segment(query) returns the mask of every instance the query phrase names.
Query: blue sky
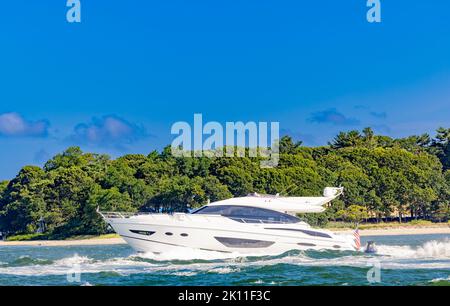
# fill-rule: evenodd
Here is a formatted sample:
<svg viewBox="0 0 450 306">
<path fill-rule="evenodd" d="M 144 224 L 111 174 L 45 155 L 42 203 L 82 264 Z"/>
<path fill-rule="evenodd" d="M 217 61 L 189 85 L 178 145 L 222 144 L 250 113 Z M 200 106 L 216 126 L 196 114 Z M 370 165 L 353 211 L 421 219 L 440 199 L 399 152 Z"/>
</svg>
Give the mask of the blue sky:
<svg viewBox="0 0 450 306">
<path fill-rule="evenodd" d="M 205 121 L 279 121 L 281 129 L 310 145 L 324 144 L 339 131 L 372 126 L 378 132 L 396 137 L 426 132 L 432 133 L 438 126 L 449 126 L 450 108 L 450 2 L 446 0 L 422 1 L 396 0 L 382 0 L 382 23 L 373 25 L 366 21 L 366 0 L 333 1 L 213 0 L 119 1 L 82 0 L 82 23 L 74 24 L 67 23 L 65 0 L 28 1 L 24 0 L 2 0 L 0 24 L 0 179 L 11 179 L 23 165 L 31 164 L 42 165 L 46 159 L 72 145 L 80 145 L 83 150 L 110 154 L 114 157 L 129 153 L 147 153 L 171 143 L 170 126 L 177 121 L 192 121 L 193 113 L 202 113 Z"/>
</svg>

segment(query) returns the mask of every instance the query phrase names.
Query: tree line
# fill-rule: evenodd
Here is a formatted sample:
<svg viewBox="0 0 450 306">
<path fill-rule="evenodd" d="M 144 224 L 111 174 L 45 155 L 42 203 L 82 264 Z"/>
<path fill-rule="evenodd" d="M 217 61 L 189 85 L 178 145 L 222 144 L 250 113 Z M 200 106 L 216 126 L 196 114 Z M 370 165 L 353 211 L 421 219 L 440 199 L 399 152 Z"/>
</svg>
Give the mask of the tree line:
<svg viewBox="0 0 450 306">
<path fill-rule="evenodd" d="M 187 211 L 213 201 L 239 196 L 243 196 L 253 192 L 294 196 L 319 196 L 325 186 L 344 186 L 344 195 L 334 201 L 325 213 L 303 215 L 316 225 L 340 218 L 346 210 L 362 207 L 374 220 L 396 215 L 401 222 L 405 216 L 436 221 L 447 221 L 450 217 L 450 129 L 439 128 L 434 138 L 426 134 L 398 139 L 376 134 L 369 127 L 361 131 L 340 132 L 327 146 L 307 147 L 285 135 L 280 141 L 280 157 L 279 166 L 275 168 L 261 168 L 258 157 L 189 158 L 172 156 L 169 146 L 160 152 L 154 151 L 147 155 L 129 154 L 113 160 L 108 155 L 82 152 L 79 147 L 71 147 L 47 161 L 43 167 L 25 165 L 11 181 L 0 182 L 0 231 L 16 234 L 35 233 L 44 223 L 46 233 L 58 236 L 106 233 L 107 227 L 96 212 L 97 207 L 104 211 L 145 211 L 162 212 Z"/>
</svg>

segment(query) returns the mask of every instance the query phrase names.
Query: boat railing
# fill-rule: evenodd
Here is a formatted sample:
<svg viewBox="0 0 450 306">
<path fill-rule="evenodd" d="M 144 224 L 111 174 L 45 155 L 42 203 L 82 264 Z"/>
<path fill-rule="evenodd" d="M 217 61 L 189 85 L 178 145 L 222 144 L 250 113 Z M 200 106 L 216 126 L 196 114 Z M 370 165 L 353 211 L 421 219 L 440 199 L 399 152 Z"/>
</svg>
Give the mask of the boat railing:
<svg viewBox="0 0 450 306">
<path fill-rule="evenodd" d="M 130 218 L 128 217 L 139 215 L 145 213 L 131 212 L 106 212 L 96 211 L 104 218 Z M 145 214 L 147 214 L 146 212 Z"/>
<path fill-rule="evenodd" d="M 188 218 L 191 214 L 172 212 L 174 213 L 169 213 L 147 212 L 105 212 L 97 210 L 97 214 L 98 213 L 104 218 L 128 218 L 136 216 L 144 216 L 155 217 L 164 216 L 182 218 L 180 217 Z"/>
<path fill-rule="evenodd" d="M 295 222 L 271 220 L 260 219 L 250 218 L 228 217 L 229 218 L 235 221 L 243 223 L 253 223 L 272 224 L 290 224 Z M 299 221 L 301 221 L 300 219 Z"/>
<path fill-rule="evenodd" d="M 162 213 L 142 212 L 102 212 L 98 210 L 96 211 L 104 218 L 112 219 L 113 218 L 129 218 L 135 216 L 158 216 Z M 296 223 L 294 222 L 274 220 L 270 220 L 254 218 L 241 217 L 237 217 L 223 216 L 230 219 L 241 223 L 256 224 L 285 224 Z M 208 220 L 212 217 L 221 217 L 220 215 L 216 215 L 212 214 L 211 215 L 205 214 L 182 214 L 175 213 L 167 215 L 177 218 L 185 220 L 186 219 L 191 219 L 191 216 L 199 217 L 203 217 L 204 219 Z M 300 223 L 303 220 L 299 220 Z"/>
</svg>

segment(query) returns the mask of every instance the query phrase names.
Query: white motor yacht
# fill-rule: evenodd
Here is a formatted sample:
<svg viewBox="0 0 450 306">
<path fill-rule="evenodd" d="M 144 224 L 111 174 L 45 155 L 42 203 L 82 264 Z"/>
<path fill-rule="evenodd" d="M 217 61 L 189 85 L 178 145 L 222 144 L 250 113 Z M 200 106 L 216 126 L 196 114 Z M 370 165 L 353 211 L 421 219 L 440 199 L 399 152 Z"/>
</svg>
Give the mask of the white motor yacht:
<svg viewBox="0 0 450 306">
<path fill-rule="evenodd" d="M 245 197 L 239 197 L 210 203 L 190 213 L 182 213 L 164 214 L 160 213 L 138 214 L 115 212 L 99 212 L 108 224 L 136 251 L 157 253 L 185 251 L 187 248 L 240 254 L 245 255 L 274 255 L 283 253 L 290 250 L 322 249 L 341 250 L 358 250 L 360 245 L 359 235 L 355 233 L 350 235 L 336 234 L 326 230 L 313 228 L 294 215 L 298 213 L 317 213 L 325 210 L 324 205 L 341 195 L 344 188 L 326 187 L 321 197 L 288 197 L 253 194 Z"/>
</svg>

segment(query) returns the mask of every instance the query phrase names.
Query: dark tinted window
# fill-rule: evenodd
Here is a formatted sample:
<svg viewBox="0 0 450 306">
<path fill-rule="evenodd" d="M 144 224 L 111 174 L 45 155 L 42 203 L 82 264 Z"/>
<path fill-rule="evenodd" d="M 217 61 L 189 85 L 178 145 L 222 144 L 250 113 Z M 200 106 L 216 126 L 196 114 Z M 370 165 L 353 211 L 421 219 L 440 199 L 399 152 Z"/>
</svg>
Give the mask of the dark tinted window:
<svg viewBox="0 0 450 306">
<path fill-rule="evenodd" d="M 156 232 L 152 231 L 136 230 L 130 230 L 130 232 L 141 235 L 145 235 L 149 236 L 154 234 Z"/>
<path fill-rule="evenodd" d="M 271 241 L 266 241 L 249 239 L 245 239 L 226 237 L 214 237 L 216 240 L 228 247 L 237 248 L 263 248 L 271 246 L 271 245 L 275 243 Z"/>
<path fill-rule="evenodd" d="M 218 206 L 206 206 L 192 213 L 195 214 L 210 214 L 221 215 L 232 219 L 240 222 L 251 223 L 296 223 L 300 221 L 299 219 L 291 215 L 278 212 L 266 209 L 247 206 L 223 205 Z"/>
<path fill-rule="evenodd" d="M 310 243 L 297 243 L 298 245 L 303 246 L 313 247 L 317 245 Z"/>
<path fill-rule="evenodd" d="M 310 230 L 298 229 L 280 228 L 264 228 L 270 230 L 290 231 L 295 231 L 304 233 L 310 236 L 322 237 L 327 238 L 332 238 L 331 236 L 325 233 Z"/>
</svg>

